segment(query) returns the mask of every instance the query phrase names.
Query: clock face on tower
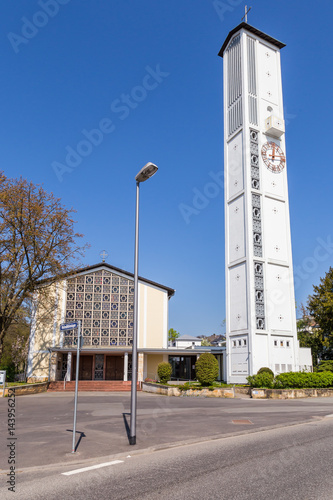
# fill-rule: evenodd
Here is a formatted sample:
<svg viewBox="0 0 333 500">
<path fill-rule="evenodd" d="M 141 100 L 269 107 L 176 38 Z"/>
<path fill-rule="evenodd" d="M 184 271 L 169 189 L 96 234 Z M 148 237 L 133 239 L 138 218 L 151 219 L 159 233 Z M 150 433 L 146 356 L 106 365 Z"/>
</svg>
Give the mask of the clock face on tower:
<svg viewBox="0 0 333 500">
<path fill-rule="evenodd" d="M 273 141 L 270 141 L 265 143 L 262 147 L 261 152 L 262 158 L 267 167 L 271 172 L 276 173 L 281 173 L 285 166 L 285 155 L 281 148 Z"/>
</svg>

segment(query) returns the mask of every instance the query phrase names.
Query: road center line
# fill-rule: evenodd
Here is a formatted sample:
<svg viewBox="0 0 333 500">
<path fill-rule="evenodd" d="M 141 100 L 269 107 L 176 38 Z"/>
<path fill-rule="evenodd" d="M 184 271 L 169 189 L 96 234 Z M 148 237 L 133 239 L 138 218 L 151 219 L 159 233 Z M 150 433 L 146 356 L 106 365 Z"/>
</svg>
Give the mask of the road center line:
<svg viewBox="0 0 333 500">
<path fill-rule="evenodd" d="M 84 468 L 74 470 L 63 473 L 60 474 L 64 475 L 71 475 L 96 469 L 104 467 L 121 463 L 125 462 L 124 461 L 116 460 L 115 461 L 107 462 Z"/>
</svg>

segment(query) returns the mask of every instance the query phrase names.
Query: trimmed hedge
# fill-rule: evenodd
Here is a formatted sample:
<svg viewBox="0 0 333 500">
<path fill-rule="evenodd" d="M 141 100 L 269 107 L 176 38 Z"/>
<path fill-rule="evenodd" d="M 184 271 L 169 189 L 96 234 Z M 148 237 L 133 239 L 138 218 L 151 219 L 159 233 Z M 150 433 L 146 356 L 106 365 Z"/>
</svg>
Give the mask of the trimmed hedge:
<svg viewBox="0 0 333 500">
<path fill-rule="evenodd" d="M 272 376 L 270 373 L 266 372 L 261 372 L 263 373 L 259 373 L 256 375 L 247 377 L 248 382 L 251 387 L 262 388 L 273 388 L 274 382 L 274 373 Z"/>
<path fill-rule="evenodd" d="M 247 379 L 251 387 L 262 388 L 287 389 L 291 389 L 295 388 L 299 389 L 304 388 L 328 388 L 333 387 L 333 373 L 328 371 L 324 372 L 309 373 L 305 372 L 289 372 L 280 374 L 273 379 L 270 377 L 268 373 L 262 373 L 258 375 L 250 376 Z"/>
<path fill-rule="evenodd" d="M 311 373 L 301 372 L 290 372 L 288 373 L 283 373 L 279 375 L 275 378 L 274 387 L 278 389 L 289 388 L 326 388 L 333 387 L 333 372 L 323 372 Z"/>
</svg>

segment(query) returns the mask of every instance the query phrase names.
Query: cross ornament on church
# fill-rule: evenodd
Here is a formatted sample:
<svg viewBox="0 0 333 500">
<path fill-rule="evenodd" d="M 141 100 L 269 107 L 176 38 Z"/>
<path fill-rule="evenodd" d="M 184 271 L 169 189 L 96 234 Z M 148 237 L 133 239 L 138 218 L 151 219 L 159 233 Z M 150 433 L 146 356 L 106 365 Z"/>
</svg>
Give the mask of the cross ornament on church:
<svg viewBox="0 0 333 500">
<path fill-rule="evenodd" d="M 99 254 L 102 259 L 102 262 L 105 262 L 105 260 L 108 256 L 108 253 L 104 250 Z"/>
<path fill-rule="evenodd" d="M 242 22 L 244 18 L 245 19 L 245 23 L 247 23 L 247 15 L 252 8 L 251 6 L 248 10 L 247 7 L 247 5 L 245 5 L 245 14 L 242 18 L 241 20 Z"/>
</svg>

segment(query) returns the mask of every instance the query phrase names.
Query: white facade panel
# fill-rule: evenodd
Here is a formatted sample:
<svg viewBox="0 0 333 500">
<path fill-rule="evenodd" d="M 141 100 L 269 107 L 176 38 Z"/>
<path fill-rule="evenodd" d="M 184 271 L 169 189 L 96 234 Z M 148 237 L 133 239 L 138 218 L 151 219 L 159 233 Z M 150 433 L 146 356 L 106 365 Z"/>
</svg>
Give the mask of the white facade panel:
<svg viewBox="0 0 333 500">
<path fill-rule="evenodd" d="M 299 361 L 300 369 L 303 370 L 307 371 L 311 371 L 312 365 L 312 360 L 311 349 L 309 348 L 299 348 Z"/>
<path fill-rule="evenodd" d="M 260 368 L 265 367 L 269 367 L 269 352 L 268 339 L 269 339 L 268 335 L 256 334 L 254 340 L 254 345 L 253 368 L 253 374 L 257 373 Z"/>
<path fill-rule="evenodd" d="M 293 338 L 291 337 L 275 335 L 272 335 L 270 339 L 271 363 L 271 368 L 275 374 L 283 373 L 293 371 L 299 367 L 295 367 Z"/>
<path fill-rule="evenodd" d="M 231 354 L 231 376 L 239 376 L 246 377 L 248 373 L 249 356 L 248 353 L 248 336 L 236 336 L 229 339 L 229 351 Z"/>
<path fill-rule="evenodd" d="M 232 198 L 239 193 L 244 189 L 244 178 L 243 159 L 242 148 L 243 136 L 242 131 L 231 139 L 227 147 L 227 154 L 228 170 L 227 175 L 228 195 L 228 199 Z"/>
<path fill-rule="evenodd" d="M 234 332 L 247 329 L 248 327 L 247 291 L 247 283 L 246 264 L 244 263 L 230 269 L 229 279 L 230 299 L 230 311 L 229 315 L 230 323 L 230 331 Z"/>
<path fill-rule="evenodd" d="M 279 78 L 278 63 L 277 52 L 264 44 L 259 43 L 258 57 L 259 61 L 260 72 L 259 87 L 259 94 L 260 98 L 272 104 L 279 105 L 279 87 L 278 82 Z"/>
<path fill-rule="evenodd" d="M 271 332 L 292 332 L 293 327 L 292 314 L 295 315 L 295 304 L 292 296 L 289 269 L 275 264 L 268 264 L 266 267 L 267 282 L 266 283 L 267 289 L 266 300 L 268 316 L 268 326 Z"/>
<path fill-rule="evenodd" d="M 286 196 L 286 172 L 284 171 L 278 174 L 272 172 L 267 168 L 263 161 L 261 161 L 262 184 L 264 192 L 272 196 L 272 197 L 283 198 Z"/>
<path fill-rule="evenodd" d="M 244 202 L 244 195 L 242 195 L 236 199 L 229 204 L 228 208 L 229 246 L 229 264 L 245 257 L 246 248 L 245 237 L 245 225 Z"/>
<path fill-rule="evenodd" d="M 263 197 L 264 228 L 265 237 L 264 238 L 264 250 L 266 258 L 277 261 L 287 262 L 288 258 L 287 229 L 288 220 L 286 212 L 286 203 L 269 197 Z"/>
</svg>

